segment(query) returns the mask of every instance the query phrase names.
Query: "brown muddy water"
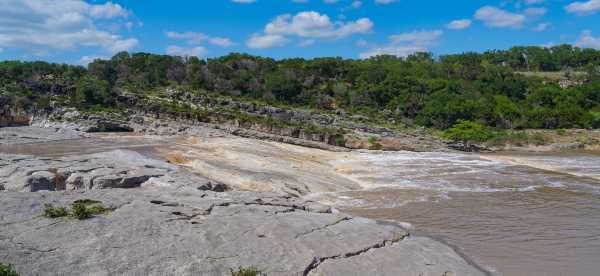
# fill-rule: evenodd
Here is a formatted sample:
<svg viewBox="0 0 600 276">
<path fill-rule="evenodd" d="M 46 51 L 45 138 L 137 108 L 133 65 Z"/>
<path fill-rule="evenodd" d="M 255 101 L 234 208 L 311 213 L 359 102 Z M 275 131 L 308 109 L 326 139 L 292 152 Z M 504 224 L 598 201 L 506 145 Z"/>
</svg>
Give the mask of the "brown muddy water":
<svg viewBox="0 0 600 276">
<path fill-rule="evenodd" d="M 333 205 L 344 212 L 384 220 L 393 220 L 411 228 L 413 234 L 433 236 L 456 247 L 463 253 L 497 275 L 600 275 L 600 155 L 596 153 L 550 153 L 542 154 L 520 153 L 484 155 L 449 153 L 373 152 L 330 153 L 314 150 L 325 169 L 360 184 L 363 189 L 358 191 L 343 191 L 314 194 L 306 197 Z M 0 146 L 0 152 L 53 156 L 88 153 L 127 148 L 155 157 L 160 157 L 164 151 L 188 143 L 186 139 L 142 136 L 120 134 L 116 135 L 100 135 L 93 138 L 17 146 Z"/>
</svg>

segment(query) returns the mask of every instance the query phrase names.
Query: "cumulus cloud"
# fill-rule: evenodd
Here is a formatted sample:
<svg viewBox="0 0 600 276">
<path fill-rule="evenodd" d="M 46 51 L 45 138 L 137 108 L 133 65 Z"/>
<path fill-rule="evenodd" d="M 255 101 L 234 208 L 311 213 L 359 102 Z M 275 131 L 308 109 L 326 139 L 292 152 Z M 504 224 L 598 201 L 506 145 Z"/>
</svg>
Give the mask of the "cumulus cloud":
<svg viewBox="0 0 600 276">
<path fill-rule="evenodd" d="M 446 28 L 456 30 L 464 29 L 469 27 L 471 25 L 472 21 L 469 19 L 463 19 L 459 20 L 456 20 L 452 21 L 447 24 L 446 23 Z"/>
<path fill-rule="evenodd" d="M 443 31 L 439 30 L 434 30 L 432 31 L 416 31 L 403 33 L 395 35 L 389 36 L 389 42 L 387 45 L 372 47 L 367 51 L 360 54 L 360 58 L 367 58 L 380 55 L 393 55 L 401 57 L 404 57 L 417 52 L 427 51 L 431 46 L 435 45 L 443 34 Z"/>
<path fill-rule="evenodd" d="M 486 25 L 492 27 L 496 27 L 501 28 L 505 27 L 514 28 L 518 28 L 522 26 L 526 18 L 524 15 L 513 13 L 494 7 L 489 6 L 485 6 L 476 11 L 474 17 L 481 21 Z"/>
<path fill-rule="evenodd" d="M 257 34 L 253 34 L 250 38 L 246 43 L 247 47 L 254 49 L 262 49 L 274 47 L 279 47 L 285 45 L 290 41 L 282 35 L 274 34 L 269 34 L 263 35 Z"/>
<path fill-rule="evenodd" d="M 584 16 L 596 13 L 600 10 L 600 0 L 591 0 L 587 1 L 579 2 L 574 2 L 566 6 L 565 9 L 568 13 L 573 13 L 580 16 Z"/>
<path fill-rule="evenodd" d="M 192 56 L 201 57 L 205 56 L 208 52 L 209 51 L 205 48 L 201 46 L 188 48 L 172 45 L 166 48 L 166 54 L 170 55 L 179 56 Z"/>
<path fill-rule="evenodd" d="M 591 32 L 592 31 L 586 30 L 581 33 L 575 44 L 577 47 L 586 48 L 600 49 L 600 37 L 594 37 Z"/>
<path fill-rule="evenodd" d="M 359 33 L 367 33 L 371 31 L 374 24 L 369 18 L 362 18 L 355 21 L 345 21 L 332 22 L 328 16 L 312 11 L 305 11 L 294 15 L 286 14 L 278 16 L 272 21 L 265 26 L 264 32 L 267 34 L 292 35 L 303 37 L 324 38 L 340 38 Z"/>
<path fill-rule="evenodd" d="M 97 26 L 104 22 L 115 23 L 108 20 L 128 17 L 130 12 L 119 5 L 110 2 L 100 5 L 95 5 L 79 0 L 2 0 L 0 4 L 0 47 L 26 49 L 37 53 L 52 50 L 62 50 L 80 47 L 98 47 L 112 53 L 130 49 L 138 45 L 138 40 L 134 38 L 125 38 L 113 31 L 103 30 Z"/>
<path fill-rule="evenodd" d="M 283 46 L 289 42 L 291 37 L 301 38 L 302 40 L 298 45 L 302 46 L 307 43 L 311 45 L 315 43 L 317 39 L 338 39 L 350 36 L 354 34 L 362 34 L 371 32 L 374 25 L 370 19 L 366 18 L 361 18 L 355 21 L 346 21 L 340 20 L 336 21 L 332 21 L 329 16 L 313 11 L 300 12 L 295 15 L 287 14 L 280 15 L 276 17 L 265 26 L 262 33 L 256 33 L 251 36 L 245 44 L 251 48 L 266 48 L 279 46 Z"/>
</svg>

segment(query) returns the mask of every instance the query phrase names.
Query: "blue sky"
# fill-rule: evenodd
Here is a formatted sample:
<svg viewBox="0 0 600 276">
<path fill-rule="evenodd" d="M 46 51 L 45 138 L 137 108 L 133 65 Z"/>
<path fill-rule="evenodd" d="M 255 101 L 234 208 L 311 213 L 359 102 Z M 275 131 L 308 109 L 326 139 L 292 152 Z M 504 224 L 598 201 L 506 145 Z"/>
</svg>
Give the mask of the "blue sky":
<svg viewBox="0 0 600 276">
<path fill-rule="evenodd" d="M 567 43 L 583 47 L 600 48 L 600 0 L 507 0 L 503 1 L 463 0 L 448 1 L 384 0 L 193 0 L 114 0 L 110 2 L 97 0 L 0 0 L 0 60 L 12 59 L 39 60 L 83 64 L 97 57 L 107 58 L 119 51 L 144 52 L 199 56 L 203 58 L 219 56 L 232 52 L 241 52 L 277 58 L 298 57 L 341 56 L 347 58 L 363 58 L 379 54 L 407 55 L 415 51 L 429 51 L 438 54 L 504 49 L 516 45 L 553 45 Z"/>
</svg>

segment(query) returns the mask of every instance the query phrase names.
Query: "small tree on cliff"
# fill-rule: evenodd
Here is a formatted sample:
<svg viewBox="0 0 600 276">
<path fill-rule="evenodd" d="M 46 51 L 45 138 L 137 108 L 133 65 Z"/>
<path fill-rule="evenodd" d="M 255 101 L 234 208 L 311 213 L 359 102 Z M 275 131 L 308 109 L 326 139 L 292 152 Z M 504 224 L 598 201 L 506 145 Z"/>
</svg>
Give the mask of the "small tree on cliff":
<svg viewBox="0 0 600 276">
<path fill-rule="evenodd" d="M 460 120 L 453 126 L 444 132 L 444 138 L 463 143 L 467 148 L 472 143 L 484 142 L 490 138 L 490 134 L 485 130 L 483 126 L 477 123 L 470 121 Z"/>
</svg>

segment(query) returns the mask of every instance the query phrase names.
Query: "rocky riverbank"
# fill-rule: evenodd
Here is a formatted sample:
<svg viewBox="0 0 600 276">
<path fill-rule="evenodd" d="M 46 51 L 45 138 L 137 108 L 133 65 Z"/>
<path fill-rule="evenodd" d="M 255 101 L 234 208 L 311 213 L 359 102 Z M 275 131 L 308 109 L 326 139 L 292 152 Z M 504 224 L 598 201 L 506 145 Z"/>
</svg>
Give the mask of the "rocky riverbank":
<svg viewBox="0 0 600 276">
<path fill-rule="evenodd" d="M 264 177 L 254 178 L 253 183 L 264 181 L 263 187 L 273 187 L 256 192 L 256 186 L 242 186 L 245 182 L 231 181 L 229 173 L 239 169 L 233 159 L 216 159 L 211 162 L 222 162 L 213 170 L 186 162 L 185 155 L 166 155 L 165 159 L 151 158 L 128 149 L 90 154 L 47 157 L 13 154 L 0 154 L 0 226 L 0 262 L 13 264 L 22 275 L 52 275 L 85 273 L 100 275 L 129 274 L 162 275 L 226 275 L 232 268 L 255 267 L 269 275 L 361 275 L 372 273 L 379 275 L 483 275 L 487 274 L 447 245 L 425 237 L 411 236 L 407 230 L 397 225 L 346 215 L 327 206 L 298 196 L 327 189 L 325 178 L 299 178 L 294 182 L 291 174 L 309 174 L 315 168 L 307 167 L 297 171 L 292 167 L 288 168 L 290 175 L 281 174 L 281 179 L 270 180 L 268 176 L 276 175 L 272 168 Z M 107 210 L 84 220 L 69 217 L 51 218 L 42 216 L 46 203 L 58 207 L 68 207 L 75 202 L 99 202 Z M 218 140 L 240 139 L 225 133 L 218 136 L 209 129 L 194 139 L 209 139 L 219 149 Z M 358 184 L 331 179 L 334 189 L 357 189 Z M 302 156 L 302 149 L 287 149 L 282 143 L 281 154 Z M 258 156 L 264 150 L 277 154 L 272 148 L 255 148 Z M 32 128 L 26 131 L 44 136 L 44 130 Z M 286 168 L 283 163 L 278 165 L 279 174 Z M 306 182 L 304 188 L 299 188 L 300 182 Z M 244 172 L 239 175 L 248 176 L 251 172 Z M 204 165 L 212 164 L 208 158 Z M 23 142 L 32 143 L 24 137 Z"/>
</svg>

